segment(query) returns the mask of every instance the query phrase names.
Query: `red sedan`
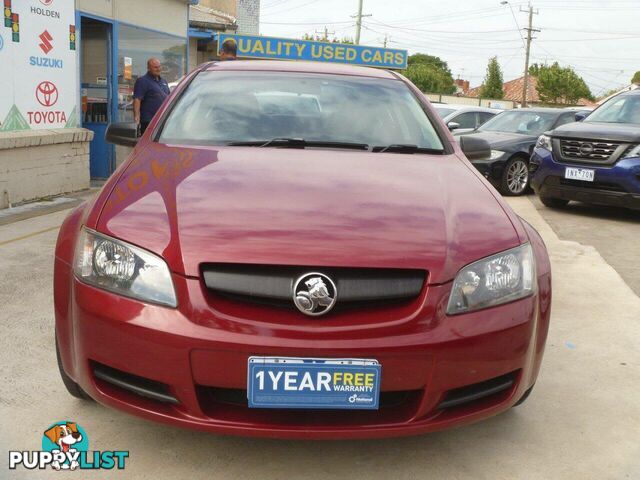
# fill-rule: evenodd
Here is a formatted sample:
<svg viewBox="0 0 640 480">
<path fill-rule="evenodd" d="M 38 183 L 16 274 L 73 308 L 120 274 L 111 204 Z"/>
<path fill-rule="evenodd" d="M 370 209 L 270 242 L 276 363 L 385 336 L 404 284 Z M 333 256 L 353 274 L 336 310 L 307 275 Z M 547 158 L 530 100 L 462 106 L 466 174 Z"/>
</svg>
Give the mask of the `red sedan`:
<svg viewBox="0 0 640 480">
<path fill-rule="evenodd" d="M 55 254 L 56 343 L 61 376 L 70 393 L 149 419 L 212 432 L 283 438 L 366 438 L 416 434 L 466 424 L 495 415 L 523 401 L 533 388 L 541 363 L 550 316 L 551 278 L 548 255 L 538 232 L 518 217 L 467 160 L 489 154 L 485 141 L 461 137 L 458 145 L 422 93 L 401 75 L 383 70 L 319 63 L 240 61 L 205 64 L 182 81 L 160 110 L 126 162 L 113 175 L 96 198 L 72 211 L 61 228 Z M 111 142 L 135 144 L 132 127 L 115 123 L 107 133 Z"/>
</svg>

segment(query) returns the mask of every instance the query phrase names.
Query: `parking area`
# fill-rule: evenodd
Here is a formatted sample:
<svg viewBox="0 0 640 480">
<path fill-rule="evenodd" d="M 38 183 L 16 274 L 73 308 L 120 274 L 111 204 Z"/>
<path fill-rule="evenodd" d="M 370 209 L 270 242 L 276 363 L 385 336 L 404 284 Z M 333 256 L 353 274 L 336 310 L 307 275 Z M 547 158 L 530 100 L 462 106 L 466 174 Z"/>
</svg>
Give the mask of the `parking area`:
<svg viewBox="0 0 640 480">
<path fill-rule="evenodd" d="M 4 341 L 0 359 L 3 366 L 0 387 L 0 416 L 3 420 L 0 450 L 39 450 L 43 430 L 54 421 L 69 419 L 80 423 L 89 434 L 93 450 L 130 450 L 126 470 L 60 474 L 50 471 L 7 470 L 5 454 L 0 469 L 2 478 L 55 478 L 74 475 L 79 478 L 191 479 L 380 478 L 411 479 L 415 478 L 536 479 L 572 478 L 579 479 L 640 479 L 640 268 L 640 219 L 636 214 L 576 205 L 562 211 L 547 210 L 534 197 L 519 197 L 508 200 L 515 210 L 541 232 L 549 250 L 553 266 L 554 292 L 552 322 L 541 374 L 531 397 L 524 405 L 484 422 L 454 430 L 417 437 L 371 441 L 305 442 L 260 440 L 218 436 L 159 425 L 68 396 L 57 373 L 53 339 L 52 256 L 59 225 L 67 212 L 63 211 L 0 226 L 0 298 Z"/>
<path fill-rule="evenodd" d="M 537 196 L 531 195 L 530 199 L 540 214 L 562 240 L 572 240 L 595 247 L 602 256 L 620 275 L 636 294 L 640 297 L 640 261 L 636 260 L 640 257 L 640 212 L 601 206 L 588 205 L 577 202 L 572 202 L 565 208 L 556 210 L 547 208 L 542 204 Z"/>
</svg>

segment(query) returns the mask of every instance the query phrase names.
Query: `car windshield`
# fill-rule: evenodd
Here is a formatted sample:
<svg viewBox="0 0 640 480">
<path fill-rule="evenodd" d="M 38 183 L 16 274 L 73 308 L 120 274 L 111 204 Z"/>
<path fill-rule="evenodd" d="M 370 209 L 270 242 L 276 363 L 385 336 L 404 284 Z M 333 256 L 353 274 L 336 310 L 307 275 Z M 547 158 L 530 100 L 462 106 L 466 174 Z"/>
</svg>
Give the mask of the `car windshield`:
<svg viewBox="0 0 640 480">
<path fill-rule="evenodd" d="M 640 124 L 640 95 L 625 95 L 618 97 L 614 97 L 592 113 L 583 121 L 587 122 L 600 122 L 613 123 Z"/>
<path fill-rule="evenodd" d="M 206 71 L 199 74 L 180 97 L 166 120 L 159 139 L 161 143 L 213 145 L 222 145 L 232 143 L 268 142 L 272 140 L 292 139 L 318 143 L 356 143 L 370 147 L 398 145 L 443 151 L 443 145 L 425 112 L 416 98 L 402 81 L 397 80 L 326 74 L 238 71 L 217 72 Z"/>
<path fill-rule="evenodd" d="M 435 106 L 437 107 L 434 107 L 440 118 L 444 118 L 454 112 L 455 112 L 455 110 L 450 108 L 439 107 Z"/>
<path fill-rule="evenodd" d="M 530 135 L 539 135 L 552 128 L 553 123 L 557 119 L 558 114 L 547 112 L 541 112 L 521 110 L 512 110 L 497 115 L 479 127 L 478 131 L 492 131 Z"/>
</svg>

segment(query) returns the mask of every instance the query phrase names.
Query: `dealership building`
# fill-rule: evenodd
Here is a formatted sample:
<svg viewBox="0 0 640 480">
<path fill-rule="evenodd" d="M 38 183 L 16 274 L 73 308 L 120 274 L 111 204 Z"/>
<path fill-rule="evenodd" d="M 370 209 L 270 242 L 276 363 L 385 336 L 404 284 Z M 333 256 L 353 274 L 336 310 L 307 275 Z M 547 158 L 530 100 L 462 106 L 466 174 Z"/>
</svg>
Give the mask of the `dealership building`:
<svg viewBox="0 0 640 480">
<path fill-rule="evenodd" d="M 405 50 L 284 38 L 259 36 L 259 0 L 2 0 L 4 9 L 0 32 L 0 64 L 4 70 L 0 78 L 0 209 L 32 200 L 85 189 L 90 186 L 90 179 L 107 179 L 129 153 L 131 149 L 106 143 L 105 134 L 109 123 L 133 121 L 133 89 L 136 79 L 145 74 L 147 59 L 157 57 L 162 65 L 162 75 L 170 83 L 178 80 L 200 63 L 217 58 L 218 45 L 228 38 L 235 38 L 240 58 L 327 61 L 396 69 L 406 68 L 408 54 Z"/>
<path fill-rule="evenodd" d="M 0 79 L 0 208 L 39 198 L 89 188 L 90 178 L 107 178 L 126 155 L 126 151 L 117 149 L 103 140 L 107 126 L 111 122 L 132 120 L 132 96 L 135 80 L 146 73 L 146 60 L 151 57 L 159 58 L 163 66 L 163 75 L 169 83 L 178 80 L 199 63 L 216 57 L 217 32 L 258 33 L 260 0 L 3 0 L 3 16 L 0 25 L 0 63 L 4 71 Z"/>
</svg>

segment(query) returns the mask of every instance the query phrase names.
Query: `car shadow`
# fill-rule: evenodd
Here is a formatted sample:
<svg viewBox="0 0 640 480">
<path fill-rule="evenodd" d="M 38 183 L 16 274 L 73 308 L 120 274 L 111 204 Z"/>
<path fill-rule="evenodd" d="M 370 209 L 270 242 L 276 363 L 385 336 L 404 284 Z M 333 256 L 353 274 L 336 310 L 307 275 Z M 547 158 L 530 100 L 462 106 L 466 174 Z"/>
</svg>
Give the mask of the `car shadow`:
<svg viewBox="0 0 640 480">
<path fill-rule="evenodd" d="M 538 210 L 545 210 L 549 212 L 555 212 L 559 214 L 563 213 L 592 218 L 597 218 L 605 220 L 612 220 L 637 224 L 640 220 L 640 211 L 638 211 L 616 207 L 596 205 L 572 201 L 565 207 L 557 209 L 552 209 L 544 206 L 537 197 L 532 196 L 535 205 Z"/>
</svg>

